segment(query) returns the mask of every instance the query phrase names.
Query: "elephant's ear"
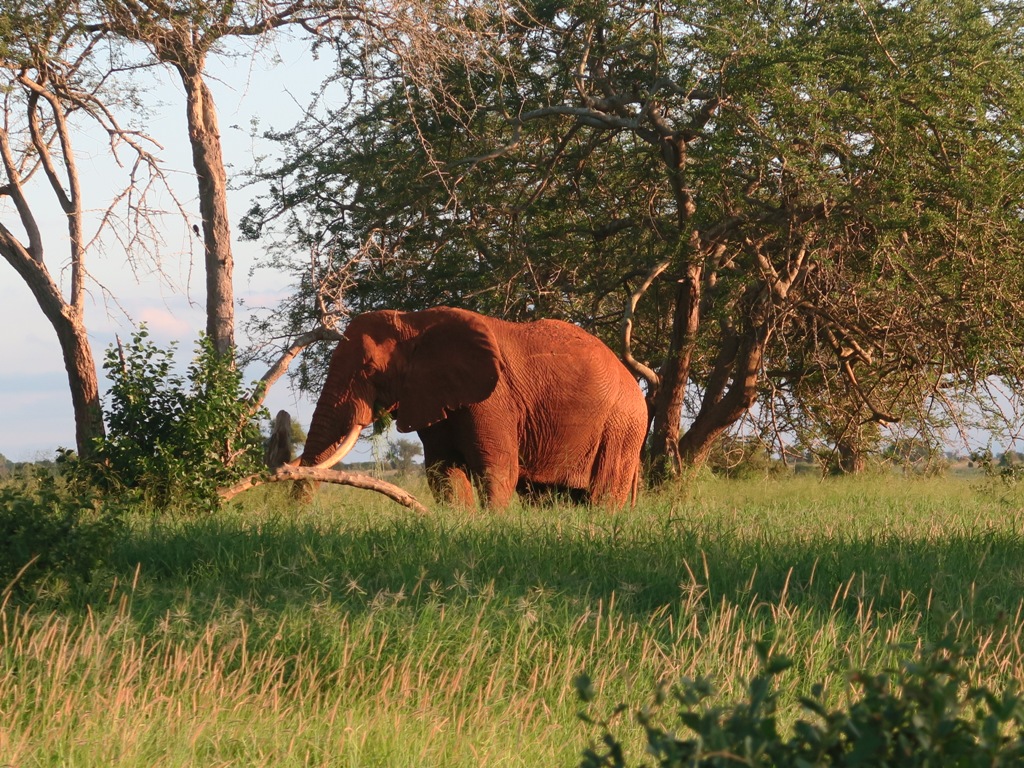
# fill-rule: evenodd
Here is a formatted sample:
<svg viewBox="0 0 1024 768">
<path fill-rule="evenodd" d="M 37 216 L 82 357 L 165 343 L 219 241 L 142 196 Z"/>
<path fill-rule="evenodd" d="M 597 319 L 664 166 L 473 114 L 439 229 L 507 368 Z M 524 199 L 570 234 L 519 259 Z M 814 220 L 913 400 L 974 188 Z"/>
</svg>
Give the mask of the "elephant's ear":
<svg viewBox="0 0 1024 768">
<path fill-rule="evenodd" d="M 501 360 L 495 337 L 486 324 L 473 315 L 460 314 L 431 325 L 409 341 L 406 369 L 400 385 L 396 418 L 399 431 L 406 432 L 422 429 L 444 419 L 448 412 L 486 399 L 496 387 L 501 369 Z"/>
</svg>

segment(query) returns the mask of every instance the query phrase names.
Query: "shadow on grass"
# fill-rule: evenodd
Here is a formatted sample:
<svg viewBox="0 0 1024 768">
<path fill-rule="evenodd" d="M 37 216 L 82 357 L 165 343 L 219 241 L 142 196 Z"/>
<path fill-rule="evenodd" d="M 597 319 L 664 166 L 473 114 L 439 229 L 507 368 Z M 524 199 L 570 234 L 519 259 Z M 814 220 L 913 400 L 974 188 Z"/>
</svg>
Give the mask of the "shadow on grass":
<svg viewBox="0 0 1024 768">
<path fill-rule="evenodd" d="M 521 510 L 503 515 L 461 516 L 449 511 L 423 519 L 403 513 L 311 515 L 298 507 L 251 516 L 241 512 L 150 527 L 132 535 L 113 564 L 122 585 L 131 583 L 138 565 L 142 587 L 132 599 L 151 617 L 169 612 L 188 595 L 188 609 L 200 623 L 230 605 L 258 606 L 260 611 L 284 612 L 327 601 L 349 614 L 361 614 L 389 601 L 413 609 L 424 602 L 469 601 L 482 597 L 511 603 L 543 594 L 577 616 L 601 600 L 639 619 L 686 605 L 708 611 L 732 604 L 749 613 L 777 611 L 781 607 L 856 617 L 868 609 L 877 617 L 921 614 L 938 631 L 952 617 L 979 625 L 993 625 L 1018 614 L 1024 589 L 1024 541 L 1016 527 L 915 536 L 886 532 L 859 535 L 763 533 L 753 536 L 710 517 L 685 521 L 664 510 L 614 516 L 597 509 L 559 508 L 548 510 Z"/>
</svg>

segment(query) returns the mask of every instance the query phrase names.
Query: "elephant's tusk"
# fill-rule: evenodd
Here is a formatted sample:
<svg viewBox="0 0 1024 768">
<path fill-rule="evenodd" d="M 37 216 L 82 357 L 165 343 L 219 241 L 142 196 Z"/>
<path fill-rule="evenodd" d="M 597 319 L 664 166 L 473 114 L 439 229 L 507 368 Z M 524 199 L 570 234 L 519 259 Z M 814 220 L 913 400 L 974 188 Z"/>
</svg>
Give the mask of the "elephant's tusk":
<svg viewBox="0 0 1024 768">
<path fill-rule="evenodd" d="M 340 462 L 352 449 L 356 443 L 362 430 L 362 426 L 356 424 L 344 439 L 335 452 L 327 459 L 313 466 L 319 469 L 329 468 Z"/>
</svg>

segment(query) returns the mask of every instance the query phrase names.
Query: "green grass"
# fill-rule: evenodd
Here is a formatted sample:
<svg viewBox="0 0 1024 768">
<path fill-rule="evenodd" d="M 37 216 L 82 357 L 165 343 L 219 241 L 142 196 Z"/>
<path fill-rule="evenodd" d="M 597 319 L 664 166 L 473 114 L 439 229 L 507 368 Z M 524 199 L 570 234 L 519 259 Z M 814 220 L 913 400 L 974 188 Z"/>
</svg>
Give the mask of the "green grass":
<svg viewBox="0 0 1024 768">
<path fill-rule="evenodd" d="M 825 482 L 808 478 L 756 481 L 696 480 L 678 493 L 649 497 L 635 510 L 615 514 L 588 508 L 515 508 L 503 514 L 465 514 L 441 508 L 422 518 L 377 496 L 348 489 L 324 488 L 311 507 L 294 507 L 283 488 L 254 489 L 216 517 L 137 519 L 108 573 L 86 586 L 47 582 L 29 602 L 7 603 L 0 612 L 0 765 L 83 766 L 482 766 L 575 765 L 589 735 L 578 719 L 572 677 L 584 670 L 598 683 L 599 706 L 645 702 L 658 680 L 701 675 L 714 676 L 723 701 L 736 697 L 758 664 L 751 640 L 767 639 L 797 662 L 780 680 L 795 717 L 797 698 L 819 681 L 835 704 L 848 695 L 845 669 L 891 664 L 950 631 L 980 648 L 977 679 L 993 686 L 1024 679 L 1024 537 L 1020 493 L 978 480 L 916 480 L 890 476 Z"/>
</svg>

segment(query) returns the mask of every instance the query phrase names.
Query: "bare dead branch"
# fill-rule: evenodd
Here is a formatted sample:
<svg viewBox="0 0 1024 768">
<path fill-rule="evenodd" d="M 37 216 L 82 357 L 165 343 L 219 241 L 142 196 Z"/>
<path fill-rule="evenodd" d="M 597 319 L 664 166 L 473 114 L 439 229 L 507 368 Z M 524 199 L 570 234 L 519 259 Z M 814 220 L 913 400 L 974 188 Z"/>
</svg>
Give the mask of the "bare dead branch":
<svg viewBox="0 0 1024 768">
<path fill-rule="evenodd" d="M 622 361 L 635 376 L 643 377 L 648 383 L 652 391 L 656 391 L 660 385 L 660 378 L 652 369 L 636 360 L 631 353 L 633 319 L 636 307 L 640 299 L 653 283 L 668 267 L 671 262 L 669 258 L 654 266 L 642 283 L 627 299 L 620 331 Z"/>
<path fill-rule="evenodd" d="M 39 99 L 43 98 L 49 103 L 53 111 L 53 123 L 60 136 L 64 158 L 73 157 L 73 153 L 69 152 L 68 135 L 63 106 L 58 98 L 46 88 L 23 73 L 17 80 L 30 93 L 27 112 L 32 140 L 44 170 L 56 197 L 66 214 L 70 214 L 75 208 L 74 193 L 65 190 L 50 152 L 50 145 L 43 135 L 43 129 L 37 109 Z M 74 166 L 68 168 L 69 176 Z"/>
<path fill-rule="evenodd" d="M 394 501 L 421 514 L 428 514 L 428 510 L 411 494 L 399 487 L 385 481 L 374 478 L 368 475 L 338 470 L 288 466 L 281 467 L 268 476 L 256 474 L 248 477 L 229 487 L 219 489 L 218 493 L 224 500 L 228 500 L 249 489 L 258 485 L 272 482 L 306 480 L 346 485 L 383 494 Z"/>
<path fill-rule="evenodd" d="M 82 210 L 79 174 L 71 140 L 65 107 L 59 96 L 23 73 L 17 80 L 29 91 L 28 104 L 28 117 L 31 136 L 54 194 L 67 216 L 71 262 L 71 280 L 70 305 L 81 311 L 84 300 L 85 278 L 82 226 Z M 50 154 L 50 145 L 44 138 L 37 108 L 39 98 L 45 100 L 50 106 L 53 130 L 59 139 L 62 162 L 67 185 L 65 189 Z"/>
<path fill-rule="evenodd" d="M 24 193 L 23 182 L 18 166 L 11 148 L 7 130 L 0 130 L 0 154 L 8 179 L 8 183 L 5 187 L 5 191 L 12 197 L 18 212 L 21 223 L 25 230 L 28 237 L 28 246 L 24 250 L 25 254 L 38 264 L 42 263 L 43 256 L 41 234 L 35 217 Z"/>
<path fill-rule="evenodd" d="M 291 363 L 303 349 L 318 341 L 329 340 L 339 340 L 343 337 L 342 333 L 336 330 L 324 327 L 320 327 L 296 337 L 280 356 L 260 379 L 261 386 L 253 400 L 253 411 L 257 410 L 261 406 L 266 393 L 284 374 L 288 369 Z"/>
</svg>

